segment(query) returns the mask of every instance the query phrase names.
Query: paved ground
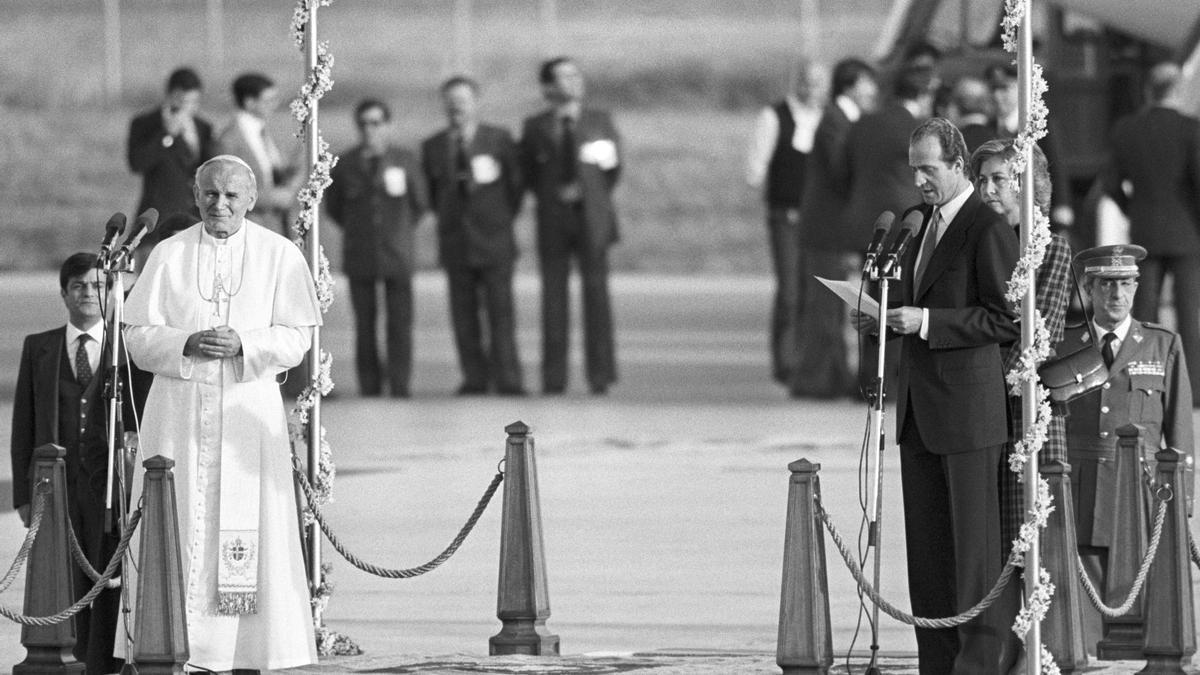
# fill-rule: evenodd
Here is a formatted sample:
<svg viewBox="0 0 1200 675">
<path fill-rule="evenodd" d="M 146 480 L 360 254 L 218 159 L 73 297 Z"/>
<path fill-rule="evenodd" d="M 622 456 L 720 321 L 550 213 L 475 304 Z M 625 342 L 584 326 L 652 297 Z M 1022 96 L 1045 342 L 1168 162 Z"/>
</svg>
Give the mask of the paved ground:
<svg viewBox="0 0 1200 675">
<path fill-rule="evenodd" d="M 824 498 L 840 529 L 852 539 L 859 525 L 859 449 L 868 411 L 850 402 L 795 403 L 768 381 L 765 316 L 770 294 L 769 280 L 619 277 L 614 284 L 622 381 L 607 398 L 586 397 L 577 364 L 572 394 L 554 398 L 453 398 L 457 378 L 440 275 L 422 275 L 417 282 L 418 316 L 414 399 L 401 402 L 356 399 L 349 370 L 351 337 L 346 302 L 337 303 L 328 318 L 323 340 L 333 354 L 339 395 L 322 410 L 338 466 L 335 503 L 327 510 L 334 527 L 359 556 L 386 567 L 410 567 L 439 553 L 466 517 L 503 457 L 504 425 L 519 419 L 531 426 L 536 439 L 552 615 L 546 625 L 562 640 L 562 659 L 488 659 L 487 641 L 501 626 L 495 616 L 499 528 L 498 500 L 454 559 L 426 576 L 406 581 L 381 580 L 354 569 L 326 546 L 336 588 L 326 617 L 329 625 L 358 641 L 365 656 L 329 660 L 300 672 L 547 673 L 778 673 L 774 664 L 789 462 L 802 457 L 821 463 Z M 0 372 L 0 437 L 8 433 L 11 391 L 21 336 L 59 321 L 60 305 L 50 275 L 6 277 L 0 312 Z M 847 653 L 861 654 L 870 641 L 849 574 L 830 547 L 829 576 L 834 650 L 841 665 Z M 907 606 L 896 454 L 886 453 L 882 589 L 898 605 Z M 879 632 L 886 673 L 914 673 L 912 630 L 884 616 Z M 537 389 L 536 281 L 520 278 L 520 339 L 530 386 Z M 10 511 L 0 517 L 0 561 L 11 559 L 23 530 Z M 0 665 L 24 657 L 15 625 L 0 624 Z M 20 580 L 0 601 L 10 607 L 20 606 Z M 1098 672 L 1134 672 L 1141 664 L 1120 664 Z M 863 660 L 855 657 L 852 672 L 863 672 Z"/>
</svg>

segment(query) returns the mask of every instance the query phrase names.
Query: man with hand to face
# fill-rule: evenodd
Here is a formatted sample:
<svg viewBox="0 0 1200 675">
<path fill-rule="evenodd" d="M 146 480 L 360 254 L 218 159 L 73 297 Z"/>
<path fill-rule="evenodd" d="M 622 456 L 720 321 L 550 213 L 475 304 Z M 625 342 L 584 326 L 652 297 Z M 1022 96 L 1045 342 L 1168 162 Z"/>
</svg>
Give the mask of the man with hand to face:
<svg viewBox="0 0 1200 675">
<path fill-rule="evenodd" d="M 965 144 L 960 132 L 945 119 L 935 117 L 919 125 L 910 138 L 909 163 L 922 198 L 923 226 L 902 263 L 901 306 L 886 311 L 887 328 L 903 337 L 897 388 L 897 436 L 900 448 L 910 595 L 913 613 L 926 618 L 953 616 L 974 606 L 992 589 L 1002 569 L 997 472 L 1008 431 L 1001 346 L 1020 337 L 1014 314 L 1005 298 L 1005 286 L 1018 258 L 1018 238 L 1003 217 L 984 205 L 969 180 Z M 1000 602 L 957 629 L 916 629 L 921 673 L 1006 673 L 1018 655 L 1004 648 L 1015 609 Z M 872 329 L 874 323 L 856 314 L 859 330 Z"/>
<path fill-rule="evenodd" d="M 178 524 L 184 563 L 190 664 L 211 671 L 284 669 L 317 661 L 292 482 L 288 428 L 277 376 L 301 362 L 310 346 L 313 327 L 322 323 L 314 285 L 301 251 L 287 239 L 245 218 L 258 197 L 255 175 L 243 159 L 223 154 L 199 166 L 194 194 L 203 221 L 161 243 L 152 252 L 125 305 L 126 337 L 131 356 L 156 376 L 147 404 L 141 440 L 145 456 L 162 455 L 175 460 L 174 477 L 178 498 Z"/>
</svg>

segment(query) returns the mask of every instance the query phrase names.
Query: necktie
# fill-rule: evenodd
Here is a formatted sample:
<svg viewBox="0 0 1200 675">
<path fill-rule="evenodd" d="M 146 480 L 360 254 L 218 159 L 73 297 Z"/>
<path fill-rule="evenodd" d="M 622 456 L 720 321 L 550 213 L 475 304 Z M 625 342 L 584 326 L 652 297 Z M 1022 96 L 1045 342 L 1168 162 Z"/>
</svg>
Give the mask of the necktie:
<svg viewBox="0 0 1200 675">
<path fill-rule="evenodd" d="M 1103 344 L 1101 349 L 1102 357 L 1107 367 L 1111 367 L 1115 359 L 1115 353 L 1113 345 L 1117 337 L 1114 332 L 1107 332 L 1102 339 Z"/>
<path fill-rule="evenodd" d="M 914 276 L 914 291 L 919 286 L 938 241 L 938 231 L 940 227 L 940 209 L 935 206 L 932 212 L 927 226 Z"/>
<path fill-rule="evenodd" d="M 93 373 L 86 347 L 88 341 L 91 337 L 86 334 L 82 334 L 78 339 L 78 344 L 75 355 L 75 363 L 76 375 L 78 383 L 84 386 L 88 385 L 93 376 Z"/>
<path fill-rule="evenodd" d="M 471 175 L 471 170 L 466 147 L 466 140 L 462 133 L 458 133 L 455 154 L 455 177 L 459 192 L 465 196 L 470 192 Z"/>
<path fill-rule="evenodd" d="M 563 116 L 561 120 L 562 144 L 562 182 L 566 184 L 575 182 L 577 174 L 577 152 L 574 128 L 574 120 L 569 116 Z"/>
</svg>

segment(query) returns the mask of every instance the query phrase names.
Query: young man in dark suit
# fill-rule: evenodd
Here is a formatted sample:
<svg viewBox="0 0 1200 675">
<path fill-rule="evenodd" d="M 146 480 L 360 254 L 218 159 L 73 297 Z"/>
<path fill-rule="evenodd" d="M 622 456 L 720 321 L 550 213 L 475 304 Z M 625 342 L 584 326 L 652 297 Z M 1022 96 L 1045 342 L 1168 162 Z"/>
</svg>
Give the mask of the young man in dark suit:
<svg viewBox="0 0 1200 675">
<path fill-rule="evenodd" d="M 903 337 L 897 391 L 897 434 L 900 450 L 910 597 L 914 614 L 931 618 L 952 616 L 975 605 L 992 589 L 1002 569 L 998 473 L 1008 430 L 1001 345 L 1020 338 L 1015 316 L 1005 296 L 1006 284 L 1018 259 L 1019 239 L 1003 217 L 985 205 L 970 184 L 965 144 L 959 131 L 944 118 L 931 118 L 916 128 L 910 140 L 909 163 L 924 204 L 918 208 L 924 220 L 919 240 L 914 240 L 902 265 L 901 306 L 887 310 L 887 329 Z M 955 629 L 916 629 L 921 673 L 1005 673 L 1016 662 L 1016 650 L 1006 649 L 1017 593 L 1010 593 L 978 617 Z M 873 322 L 860 320 L 860 330 Z"/>
<path fill-rule="evenodd" d="M 356 333 L 356 367 L 361 393 L 365 396 L 381 396 L 385 372 L 391 397 L 409 398 L 412 362 L 413 302 L 412 276 L 414 269 L 415 228 L 428 207 L 427 191 L 416 155 L 409 149 L 393 144 L 389 135 L 391 114 L 386 103 L 369 98 L 356 105 L 355 120 L 361 142 L 344 153 L 331 173 L 332 183 L 323 197 L 329 215 L 344 233 L 343 268 L 349 279 Z M 382 286 L 385 315 L 387 355 L 385 370 L 380 361 L 377 345 L 378 296 Z"/>
<path fill-rule="evenodd" d="M 192 191 L 195 169 L 216 154 L 213 127 L 209 122 L 197 115 L 202 93 L 202 82 L 194 70 L 185 67 L 173 71 L 167 79 L 165 100 L 161 105 L 134 118 L 131 123 L 127 143 L 127 160 L 131 171 L 142 175 L 142 194 L 137 209 L 139 213 L 154 207 L 165 219 L 177 213 L 189 214 L 192 225 L 200 219 Z M 163 228 L 159 227 L 143 239 L 142 247 L 147 251 L 163 238 Z"/>
<path fill-rule="evenodd" d="M 25 337 L 14 398 L 11 444 L 13 503 L 26 527 L 31 519 L 33 451 L 49 442 L 64 447 L 68 512 L 77 539 L 94 569 L 104 569 L 115 551 L 121 535 L 116 527 L 105 534 L 104 525 L 108 463 L 108 439 L 105 388 L 112 347 L 105 333 L 101 298 L 105 291 L 103 273 L 96 269 L 96 255 L 78 252 L 67 259 L 60 269 L 60 293 L 68 313 L 68 325 Z M 75 658 L 86 665 L 87 673 L 116 673 L 122 663 L 112 656 L 118 625 L 119 589 L 107 589 L 75 617 Z M 136 370 L 130 383 L 122 357 L 123 417 L 126 426 L 132 430 L 135 409 L 140 412 L 149 387 L 149 375 Z M 72 561 L 74 595 L 77 600 L 94 584 Z"/>
<path fill-rule="evenodd" d="M 1149 79 L 1149 106 L 1116 122 L 1111 134 L 1112 166 L 1106 174 L 1105 189 L 1130 216 L 1130 242 L 1144 247 L 1149 254 L 1141 264 L 1141 279 L 1132 313 L 1143 321 L 1158 321 L 1164 275 L 1170 273 L 1174 279 L 1173 295 L 1178 329 L 1187 363 L 1192 391 L 1200 390 L 1200 121 L 1175 109 L 1173 98 L 1180 76 L 1179 66 L 1164 62 L 1152 69 Z M 1123 188 L 1125 181 L 1132 187 L 1132 194 L 1127 194 Z"/>
<path fill-rule="evenodd" d="M 870 239 L 847 246 L 843 232 L 849 185 L 845 165 L 845 144 L 851 125 L 875 108 L 878 91 L 874 70 L 858 59 L 847 59 L 835 64 L 832 77 L 830 102 L 826 105 L 816 131 L 806 170 L 800 218 L 801 267 L 807 275 L 843 280 L 856 271 L 862 246 Z M 820 283 L 804 283 L 803 312 L 798 328 L 798 362 L 792 373 L 789 392 L 792 397 L 836 398 L 854 394 L 857 388 L 849 367 L 844 334 L 844 307 Z"/>
<path fill-rule="evenodd" d="M 548 109 L 525 120 L 520 145 L 523 174 L 536 198 L 537 236 L 542 287 L 543 358 L 542 365 L 543 393 L 552 395 L 564 393 L 567 384 L 568 324 L 569 311 L 568 282 L 572 259 L 577 263 L 582 282 L 586 373 L 592 395 L 604 395 L 617 378 L 611 304 L 608 283 L 608 248 L 619 239 L 613 192 L 622 170 L 623 158 L 619 136 L 608 112 L 583 105 L 584 79 L 576 63 L 565 56 L 547 60 L 540 69 L 539 78 Z"/>
<path fill-rule="evenodd" d="M 438 225 L 439 259 L 447 274 L 454 335 L 463 378 L 458 395 L 485 394 L 491 389 L 502 395 L 525 395 L 516 339 L 512 283 L 517 250 L 512 223 L 520 208 L 523 191 L 515 142 L 507 130 L 478 121 L 478 84 L 470 78 L 458 76 L 445 81 L 440 90 L 449 126 L 426 140 L 422 146 L 422 163 Z M 486 318 L 489 347 L 484 345 L 481 312 Z"/>
</svg>

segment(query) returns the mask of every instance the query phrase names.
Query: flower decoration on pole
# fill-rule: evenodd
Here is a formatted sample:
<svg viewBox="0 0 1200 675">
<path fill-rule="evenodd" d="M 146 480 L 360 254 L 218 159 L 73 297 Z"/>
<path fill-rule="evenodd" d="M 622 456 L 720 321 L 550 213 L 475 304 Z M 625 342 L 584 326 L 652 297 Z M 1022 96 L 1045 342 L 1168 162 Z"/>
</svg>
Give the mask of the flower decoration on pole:
<svg viewBox="0 0 1200 675">
<path fill-rule="evenodd" d="M 332 88 L 333 82 L 331 75 L 334 59 L 327 42 L 323 42 L 318 45 L 317 52 L 317 62 L 313 67 L 307 80 L 301 87 L 299 94 L 290 104 L 290 109 L 294 118 L 299 123 L 299 128 L 295 135 L 301 136 L 318 101 Z"/>
</svg>

